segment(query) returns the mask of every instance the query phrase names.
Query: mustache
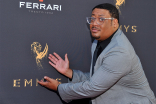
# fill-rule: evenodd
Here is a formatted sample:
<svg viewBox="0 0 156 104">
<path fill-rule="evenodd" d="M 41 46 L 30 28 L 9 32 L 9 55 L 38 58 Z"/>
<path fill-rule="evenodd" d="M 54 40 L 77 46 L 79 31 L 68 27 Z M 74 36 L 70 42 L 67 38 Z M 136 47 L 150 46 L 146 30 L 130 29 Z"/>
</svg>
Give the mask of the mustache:
<svg viewBox="0 0 156 104">
<path fill-rule="evenodd" d="M 101 29 L 95 26 L 93 26 L 92 29 L 100 30 Z"/>
</svg>

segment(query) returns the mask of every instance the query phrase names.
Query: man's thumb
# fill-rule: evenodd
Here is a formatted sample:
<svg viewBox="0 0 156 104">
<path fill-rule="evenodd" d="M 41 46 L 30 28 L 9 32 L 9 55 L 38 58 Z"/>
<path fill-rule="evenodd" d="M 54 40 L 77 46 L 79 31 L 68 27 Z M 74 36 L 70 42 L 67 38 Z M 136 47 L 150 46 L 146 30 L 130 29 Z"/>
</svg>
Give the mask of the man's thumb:
<svg viewBox="0 0 156 104">
<path fill-rule="evenodd" d="M 49 83 L 51 80 L 52 79 L 46 76 L 44 76 L 44 80 L 45 78 Z"/>
<path fill-rule="evenodd" d="M 69 61 L 68 58 L 67 54 L 65 54 L 65 61 L 68 62 Z"/>
</svg>

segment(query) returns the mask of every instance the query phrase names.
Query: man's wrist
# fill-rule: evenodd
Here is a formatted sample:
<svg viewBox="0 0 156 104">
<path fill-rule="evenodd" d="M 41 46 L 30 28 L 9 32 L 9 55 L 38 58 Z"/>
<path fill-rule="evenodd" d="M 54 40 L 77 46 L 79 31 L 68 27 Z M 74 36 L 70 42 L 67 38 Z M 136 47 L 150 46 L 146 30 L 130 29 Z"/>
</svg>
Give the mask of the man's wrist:
<svg viewBox="0 0 156 104">
<path fill-rule="evenodd" d="M 57 86 L 57 88 L 56 92 L 59 94 L 58 88 L 60 84 Z"/>
<path fill-rule="evenodd" d="M 72 79 L 73 74 L 73 70 L 69 68 L 65 76 L 66 76 L 70 79 Z"/>
<path fill-rule="evenodd" d="M 71 68 L 72 72 L 72 77 L 68 79 L 71 81 L 72 81 L 73 77 L 73 70 Z"/>
</svg>

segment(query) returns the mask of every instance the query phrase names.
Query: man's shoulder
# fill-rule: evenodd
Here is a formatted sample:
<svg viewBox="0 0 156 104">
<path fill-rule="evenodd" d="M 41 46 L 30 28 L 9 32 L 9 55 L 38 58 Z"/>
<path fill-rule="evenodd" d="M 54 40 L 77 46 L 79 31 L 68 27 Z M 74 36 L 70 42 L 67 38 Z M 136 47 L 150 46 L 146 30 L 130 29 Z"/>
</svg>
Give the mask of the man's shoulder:
<svg viewBox="0 0 156 104">
<path fill-rule="evenodd" d="M 117 32 L 118 33 L 114 35 L 111 41 L 108 45 L 104 50 L 104 53 L 114 52 L 114 51 L 127 53 L 128 54 L 135 54 L 135 53 L 134 49 L 132 45 L 124 33 L 120 30 Z"/>
</svg>

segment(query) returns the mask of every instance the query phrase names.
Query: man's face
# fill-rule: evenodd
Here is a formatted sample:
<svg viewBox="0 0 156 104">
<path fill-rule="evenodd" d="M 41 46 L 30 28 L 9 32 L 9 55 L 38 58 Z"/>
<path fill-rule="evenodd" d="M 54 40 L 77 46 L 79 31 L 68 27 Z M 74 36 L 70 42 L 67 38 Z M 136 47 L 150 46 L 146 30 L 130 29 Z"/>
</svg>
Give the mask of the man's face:
<svg viewBox="0 0 156 104">
<path fill-rule="evenodd" d="M 103 24 L 99 25 L 98 23 L 97 25 L 97 19 L 99 18 L 111 18 L 109 11 L 105 9 L 101 9 L 95 8 L 92 12 L 92 16 L 90 16 L 96 18 L 96 21 L 95 19 L 94 23 L 90 24 L 90 30 L 93 38 L 95 38 L 97 40 L 102 41 L 110 37 L 115 31 L 114 23 L 112 22 L 115 20 L 105 19 Z"/>
</svg>

